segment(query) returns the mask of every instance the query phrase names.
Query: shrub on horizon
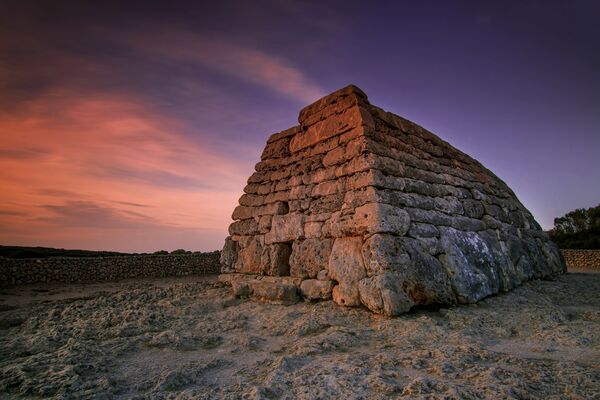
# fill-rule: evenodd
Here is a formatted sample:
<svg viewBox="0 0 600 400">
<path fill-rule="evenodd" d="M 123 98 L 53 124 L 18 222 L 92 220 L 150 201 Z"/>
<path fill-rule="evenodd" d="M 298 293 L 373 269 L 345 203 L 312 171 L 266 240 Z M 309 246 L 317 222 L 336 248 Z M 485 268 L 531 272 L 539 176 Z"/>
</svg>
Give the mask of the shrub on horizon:
<svg viewBox="0 0 600 400">
<path fill-rule="evenodd" d="M 561 249 L 600 249 L 600 205 L 586 209 L 577 209 L 570 212 L 559 218 L 555 218 L 554 223 L 554 228 L 548 232 L 550 237 Z"/>
<path fill-rule="evenodd" d="M 186 254 L 191 254 L 191 251 L 187 251 L 184 249 L 178 249 L 173 251 L 169 254 L 177 255 Z"/>
</svg>

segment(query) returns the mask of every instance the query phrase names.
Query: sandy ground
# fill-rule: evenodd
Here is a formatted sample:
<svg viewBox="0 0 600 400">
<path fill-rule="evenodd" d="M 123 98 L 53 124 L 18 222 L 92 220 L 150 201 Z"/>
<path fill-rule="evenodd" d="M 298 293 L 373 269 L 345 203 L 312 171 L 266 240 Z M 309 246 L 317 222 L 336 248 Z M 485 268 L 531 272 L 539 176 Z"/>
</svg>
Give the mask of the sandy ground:
<svg viewBox="0 0 600 400">
<path fill-rule="evenodd" d="M 89 398 L 180 399 L 197 398 L 266 399 L 387 398 L 476 399 L 489 398 L 600 399 L 600 273 L 570 273 L 554 281 L 532 281 L 512 292 L 489 298 L 475 305 L 415 311 L 397 318 L 380 317 L 362 309 L 341 308 L 330 302 L 287 306 L 266 304 L 231 298 L 228 289 L 217 283 L 214 277 L 133 281 L 88 285 L 27 286 L 0 292 L 0 398 Z"/>
</svg>

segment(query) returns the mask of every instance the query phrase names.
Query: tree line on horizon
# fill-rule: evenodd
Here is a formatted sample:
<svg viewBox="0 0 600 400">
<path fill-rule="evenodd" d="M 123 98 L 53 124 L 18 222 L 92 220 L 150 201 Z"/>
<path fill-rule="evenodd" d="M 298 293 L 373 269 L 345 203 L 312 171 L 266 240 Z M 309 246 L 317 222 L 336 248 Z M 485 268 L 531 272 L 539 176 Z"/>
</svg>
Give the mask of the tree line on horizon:
<svg viewBox="0 0 600 400">
<path fill-rule="evenodd" d="M 581 208 L 569 212 L 563 216 L 554 219 L 554 228 L 548 232 L 551 239 L 562 249 L 600 249 L 600 204 L 586 209 Z"/>
</svg>

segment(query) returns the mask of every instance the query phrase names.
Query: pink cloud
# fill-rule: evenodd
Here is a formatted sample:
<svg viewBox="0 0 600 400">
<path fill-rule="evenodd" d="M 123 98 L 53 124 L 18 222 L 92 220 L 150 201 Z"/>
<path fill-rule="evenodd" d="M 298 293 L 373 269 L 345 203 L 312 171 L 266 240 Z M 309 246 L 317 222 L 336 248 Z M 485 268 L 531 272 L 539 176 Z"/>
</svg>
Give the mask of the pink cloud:
<svg viewBox="0 0 600 400">
<path fill-rule="evenodd" d="M 157 250 L 155 238 L 160 237 L 166 240 L 160 248 L 184 247 L 181 242 L 165 239 L 169 235 L 181 239 L 183 231 L 200 241 L 190 249 L 213 250 L 223 241 L 232 210 L 244 184 L 249 167 L 236 161 L 234 156 L 217 152 L 183 134 L 184 128 L 175 120 L 153 113 L 150 107 L 136 99 L 104 94 L 83 94 L 64 90 L 51 92 L 27 103 L 16 113 L 0 113 L 0 190 L 3 194 L 0 204 L 0 242 L 15 244 L 37 244 L 144 251 Z M 188 246 L 196 242 L 187 239 Z"/>
</svg>

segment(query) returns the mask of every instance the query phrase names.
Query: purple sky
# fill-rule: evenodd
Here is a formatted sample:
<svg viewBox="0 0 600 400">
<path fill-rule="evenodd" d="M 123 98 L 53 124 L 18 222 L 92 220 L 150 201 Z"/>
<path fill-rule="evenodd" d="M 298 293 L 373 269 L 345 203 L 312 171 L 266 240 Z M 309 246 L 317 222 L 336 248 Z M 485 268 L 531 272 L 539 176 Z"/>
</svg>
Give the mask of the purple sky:
<svg viewBox="0 0 600 400">
<path fill-rule="evenodd" d="M 0 200 L 0 243 L 131 251 L 171 249 L 212 250 L 220 247 L 233 209 L 269 135 L 294 125 L 299 109 L 321 96 L 353 82 L 365 91 L 373 104 L 419 123 L 484 164 L 508 184 L 545 229 L 551 227 L 553 219 L 575 208 L 595 206 L 600 202 L 600 48 L 599 3 L 595 1 L 404 2 L 326 1 L 219 1 L 207 6 L 198 1 L 135 2 L 0 1 L 0 186 L 5 193 Z"/>
</svg>

